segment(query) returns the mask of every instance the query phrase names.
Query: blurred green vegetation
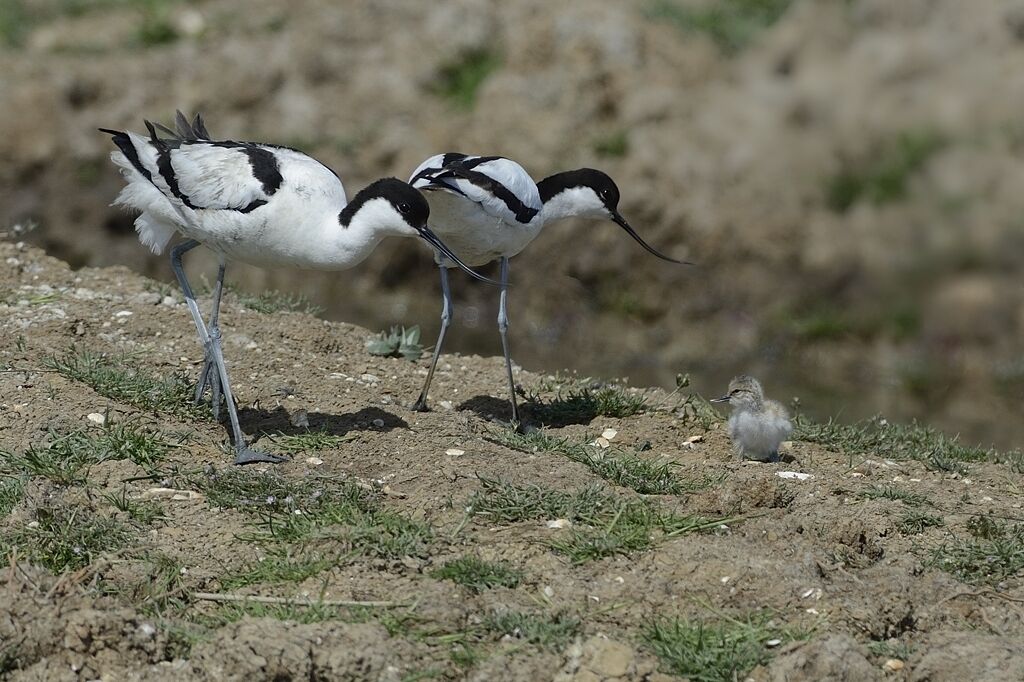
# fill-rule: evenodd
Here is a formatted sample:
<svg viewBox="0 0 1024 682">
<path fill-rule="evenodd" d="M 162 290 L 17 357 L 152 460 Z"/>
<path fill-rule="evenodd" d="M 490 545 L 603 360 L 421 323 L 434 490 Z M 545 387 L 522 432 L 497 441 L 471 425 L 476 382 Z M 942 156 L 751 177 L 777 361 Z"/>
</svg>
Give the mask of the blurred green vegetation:
<svg viewBox="0 0 1024 682">
<path fill-rule="evenodd" d="M 593 143 L 594 152 L 602 157 L 617 158 L 625 156 L 628 151 L 628 135 L 626 130 L 620 129 L 599 138 Z"/>
<path fill-rule="evenodd" d="M 191 0 L 43 0 L 32 2 L 25 0 L 0 0 L 0 46 L 19 47 L 23 45 L 28 35 L 33 29 L 62 17 L 76 17 L 92 12 L 120 8 L 129 8 L 138 10 L 138 22 L 134 34 L 134 40 L 137 44 L 145 46 L 164 44 L 176 41 L 180 36 L 173 20 L 173 11 L 176 6 L 188 4 Z"/>
<path fill-rule="evenodd" d="M 491 50 L 471 50 L 464 53 L 457 59 L 443 66 L 432 89 L 439 96 L 452 102 L 458 109 L 470 110 L 474 106 L 479 88 L 487 78 L 501 66 L 501 57 Z"/>
<path fill-rule="evenodd" d="M 648 7 L 647 14 L 650 18 L 669 22 L 689 33 L 700 33 L 708 35 L 724 53 L 732 55 L 739 52 L 752 43 L 759 33 L 774 24 L 786 11 L 793 0 L 718 0 L 699 6 L 691 6 L 678 0 L 654 0 Z"/>
<path fill-rule="evenodd" d="M 942 135 L 930 130 L 904 131 L 881 150 L 880 154 L 864 162 L 843 169 L 827 182 L 827 201 L 830 208 L 839 213 L 845 212 L 859 201 L 866 200 L 878 205 L 899 201 L 906 196 L 909 179 L 924 166 L 929 159 L 946 145 L 947 141 Z"/>
</svg>

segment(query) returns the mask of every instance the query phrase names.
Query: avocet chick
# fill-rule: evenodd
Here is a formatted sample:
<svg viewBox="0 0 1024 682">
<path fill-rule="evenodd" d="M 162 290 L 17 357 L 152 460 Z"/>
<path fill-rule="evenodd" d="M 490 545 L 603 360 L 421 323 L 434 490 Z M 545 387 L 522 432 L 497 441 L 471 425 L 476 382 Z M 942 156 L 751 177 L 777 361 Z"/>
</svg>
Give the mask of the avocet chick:
<svg viewBox="0 0 1024 682">
<path fill-rule="evenodd" d="M 779 445 L 792 434 L 792 426 L 786 408 L 777 401 L 765 398 L 762 386 L 755 378 L 745 375 L 741 375 L 732 379 L 729 385 L 727 394 L 709 402 L 728 402 L 732 410 L 728 423 L 728 432 L 735 448 L 741 458 L 766 462 L 779 461 L 778 451 Z"/>
</svg>

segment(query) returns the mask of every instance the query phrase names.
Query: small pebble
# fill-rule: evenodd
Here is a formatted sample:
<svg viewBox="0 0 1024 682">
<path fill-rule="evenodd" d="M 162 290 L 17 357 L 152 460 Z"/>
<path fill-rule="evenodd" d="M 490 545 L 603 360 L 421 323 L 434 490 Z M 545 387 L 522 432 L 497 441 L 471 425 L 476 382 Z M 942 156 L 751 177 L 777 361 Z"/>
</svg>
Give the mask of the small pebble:
<svg viewBox="0 0 1024 682">
<path fill-rule="evenodd" d="M 803 481 L 813 478 L 812 474 L 806 473 L 787 471 L 781 471 L 776 473 L 777 476 L 784 479 L 793 479 Z"/>
<path fill-rule="evenodd" d="M 87 415 L 87 418 L 89 421 L 99 425 L 104 425 L 107 417 L 103 414 L 94 412 Z"/>
<path fill-rule="evenodd" d="M 360 380 L 370 383 L 376 383 L 380 381 L 379 377 L 375 375 L 367 373 L 360 375 Z"/>
<path fill-rule="evenodd" d="M 445 454 L 450 456 L 457 457 L 464 455 L 465 451 L 461 449 L 455 448 L 451 448 L 447 450 Z"/>
<path fill-rule="evenodd" d="M 314 466 L 319 466 L 323 464 L 323 461 L 320 457 L 311 456 L 305 459 L 307 464 Z"/>
<path fill-rule="evenodd" d="M 552 529 L 558 529 L 571 528 L 573 524 L 570 520 L 562 518 L 558 519 L 550 520 L 546 523 L 547 528 Z"/>
<path fill-rule="evenodd" d="M 766 646 L 770 648 L 773 648 L 778 646 L 782 643 L 782 639 L 771 639 L 766 642 Z"/>
<path fill-rule="evenodd" d="M 601 435 L 604 438 L 610 441 L 615 438 L 618 432 L 614 429 L 609 428 L 604 430 Z"/>
<path fill-rule="evenodd" d="M 553 597 L 554 595 L 554 589 L 549 586 L 544 586 L 543 590 L 542 590 L 544 595 L 549 598 Z"/>
<path fill-rule="evenodd" d="M 897 672 L 902 670 L 905 666 L 904 662 L 899 659 L 887 659 L 883 665 L 883 669 L 890 672 Z"/>
<path fill-rule="evenodd" d="M 450 410 L 453 409 L 453 403 L 450 401 L 446 400 L 442 400 L 439 404 L 442 408 L 446 410 Z"/>
</svg>

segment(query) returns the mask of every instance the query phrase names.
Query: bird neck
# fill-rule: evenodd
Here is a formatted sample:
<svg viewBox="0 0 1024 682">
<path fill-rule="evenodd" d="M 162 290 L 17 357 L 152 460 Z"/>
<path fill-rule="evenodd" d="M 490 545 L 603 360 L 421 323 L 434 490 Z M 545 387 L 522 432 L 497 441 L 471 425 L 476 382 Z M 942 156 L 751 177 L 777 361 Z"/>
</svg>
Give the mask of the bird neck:
<svg viewBox="0 0 1024 682">
<path fill-rule="evenodd" d="M 604 218 L 603 207 L 592 190 L 581 186 L 566 186 L 567 178 L 565 173 L 560 173 L 541 180 L 538 186 L 543 206 L 541 213 L 544 223 L 552 221 L 575 217 Z"/>
</svg>

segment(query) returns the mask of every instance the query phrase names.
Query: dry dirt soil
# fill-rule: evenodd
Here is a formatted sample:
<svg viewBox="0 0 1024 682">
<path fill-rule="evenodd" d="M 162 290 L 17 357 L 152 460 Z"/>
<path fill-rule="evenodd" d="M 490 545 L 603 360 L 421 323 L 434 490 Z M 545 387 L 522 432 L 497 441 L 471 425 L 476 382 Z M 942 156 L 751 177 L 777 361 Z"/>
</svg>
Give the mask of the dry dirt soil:
<svg viewBox="0 0 1024 682">
<path fill-rule="evenodd" d="M 810 440 L 824 440 L 830 426 L 804 423 L 779 464 L 740 462 L 732 453 L 719 416 L 697 395 L 594 385 L 578 378 L 516 374 L 528 394 L 526 435 L 518 436 L 500 421 L 506 414 L 502 359 L 444 355 L 434 383 L 432 413 L 407 410 L 425 374 L 426 360 L 374 357 L 364 349 L 369 331 L 299 313 L 257 314 L 228 294 L 221 318 L 244 430 L 264 449 L 292 454 L 286 464 L 232 467 L 226 429 L 186 399 L 202 356 L 185 307 L 168 286 L 120 267 L 74 270 L 34 247 L 0 241 L 0 364 L 0 555 L 0 674 L 11 680 L 141 679 L 280 680 L 673 680 L 1011 680 L 1024 672 L 1024 546 L 1021 462 L 992 455 L 936 464 L 950 442 L 930 436 L 912 457 L 833 451 Z M 223 601 L 224 595 L 269 597 L 282 603 Z"/>
</svg>

